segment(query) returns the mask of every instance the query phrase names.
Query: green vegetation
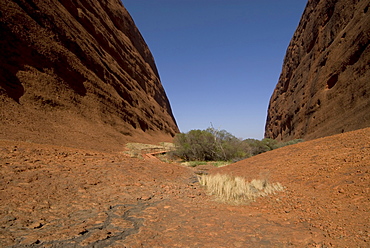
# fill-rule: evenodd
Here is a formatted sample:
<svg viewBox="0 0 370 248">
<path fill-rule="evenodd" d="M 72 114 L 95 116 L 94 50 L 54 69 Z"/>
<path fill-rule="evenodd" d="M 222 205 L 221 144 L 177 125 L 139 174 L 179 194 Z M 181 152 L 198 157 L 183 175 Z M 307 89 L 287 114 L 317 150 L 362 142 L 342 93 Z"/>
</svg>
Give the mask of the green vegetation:
<svg viewBox="0 0 370 248">
<path fill-rule="evenodd" d="M 272 139 L 265 139 L 261 140 L 251 139 L 242 140 L 237 138 L 225 130 L 217 130 L 213 128 L 209 128 L 205 130 L 192 130 L 186 133 L 177 134 L 173 143 L 168 143 L 164 142 L 156 144 L 130 143 L 126 144 L 126 151 L 122 152 L 132 157 L 143 158 L 143 154 L 156 153 L 157 158 L 165 162 L 170 163 L 174 161 L 183 160 L 182 164 L 191 167 L 195 167 L 199 165 L 203 165 L 210 164 L 216 167 L 221 167 L 240 160 L 268 151 L 288 145 L 295 144 L 303 140 L 294 140 L 282 143 Z M 163 155 L 158 153 L 163 151 Z"/>
<path fill-rule="evenodd" d="M 231 162 L 229 161 L 186 161 L 181 163 L 181 165 L 187 166 L 190 167 L 195 167 L 199 165 L 211 165 L 215 167 L 222 167 L 231 164 Z"/>
<path fill-rule="evenodd" d="M 248 156 L 248 144 L 230 134 L 224 130 L 218 131 L 213 128 L 209 128 L 205 130 L 192 130 L 187 133 L 183 133 L 177 134 L 174 140 L 175 150 L 173 151 L 173 155 L 177 156 L 187 161 L 226 161 L 244 158 Z"/>
<path fill-rule="evenodd" d="M 237 138 L 225 130 L 217 130 L 213 128 L 209 128 L 205 130 L 192 130 L 186 133 L 177 134 L 174 140 L 174 149 L 172 152 L 172 156 L 178 157 L 186 161 L 225 161 L 234 162 L 265 152 L 288 145 L 289 145 L 304 141 L 300 139 L 282 143 L 272 139 L 265 139 L 261 140 L 251 139 L 242 140 Z M 198 163 L 194 163 L 188 166 L 196 167 Z"/>
<path fill-rule="evenodd" d="M 243 141 L 249 145 L 250 149 L 250 155 L 252 156 L 260 154 L 269 151 L 286 146 L 302 142 L 304 141 L 301 139 L 295 139 L 290 141 L 284 142 L 279 142 L 275 140 L 267 138 L 261 140 L 251 139 L 247 139 Z"/>
<path fill-rule="evenodd" d="M 278 191 L 283 191 L 283 186 L 279 183 L 269 183 L 266 179 L 258 180 L 255 179 L 248 183 L 244 178 L 240 177 L 233 177 L 228 175 L 222 174 L 217 174 L 215 175 L 204 175 L 197 177 L 201 185 L 206 187 L 209 194 L 216 196 L 217 200 L 224 202 L 235 204 L 240 204 L 247 203 L 254 200 L 258 197 L 268 196 L 268 194 L 272 194 Z"/>
</svg>

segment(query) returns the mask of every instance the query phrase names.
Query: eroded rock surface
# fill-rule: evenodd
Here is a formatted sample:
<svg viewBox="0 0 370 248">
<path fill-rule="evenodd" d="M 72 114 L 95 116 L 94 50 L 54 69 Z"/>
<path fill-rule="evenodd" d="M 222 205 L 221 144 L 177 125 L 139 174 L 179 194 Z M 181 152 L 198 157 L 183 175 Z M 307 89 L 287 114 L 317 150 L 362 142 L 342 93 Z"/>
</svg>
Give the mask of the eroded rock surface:
<svg viewBox="0 0 370 248">
<path fill-rule="evenodd" d="M 370 50 L 369 46 L 370 30 L 370 4 L 368 0 L 352 1 L 341 0 L 337 1 L 326 0 L 322 1 L 309 0 L 297 29 L 288 47 L 279 81 L 271 98 L 269 107 L 265 133 L 265 137 L 283 140 L 298 138 L 311 139 L 353 130 L 370 126 Z"/>
<path fill-rule="evenodd" d="M 5 0 L 0 2 L 0 127 L 0 138 L 17 139 L 56 144 L 90 148 L 97 147 L 109 149 L 131 140 L 147 142 L 169 140 L 178 130 L 165 92 L 161 84 L 154 60 L 151 53 L 129 14 L 119 0 L 80 0 L 76 1 L 70 0 Z"/>
<path fill-rule="evenodd" d="M 370 128 L 368 128 L 284 147 L 261 154 L 228 166 L 220 168 L 205 165 L 193 168 L 164 163 L 154 158 L 146 157 L 142 159 L 126 157 L 122 152 L 101 152 L 25 142 L 0 140 L 0 247 L 127 247 L 131 248 L 148 247 L 310 247 L 368 247 L 370 240 L 370 203 L 369 199 L 370 187 Z M 246 205 L 233 205 L 217 202 L 213 196 L 209 196 L 196 180 L 200 171 L 211 173 L 222 173 L 251 179 L 264 179 L 282 184 L 285 190 L 268 196 Z"/>
</svg>

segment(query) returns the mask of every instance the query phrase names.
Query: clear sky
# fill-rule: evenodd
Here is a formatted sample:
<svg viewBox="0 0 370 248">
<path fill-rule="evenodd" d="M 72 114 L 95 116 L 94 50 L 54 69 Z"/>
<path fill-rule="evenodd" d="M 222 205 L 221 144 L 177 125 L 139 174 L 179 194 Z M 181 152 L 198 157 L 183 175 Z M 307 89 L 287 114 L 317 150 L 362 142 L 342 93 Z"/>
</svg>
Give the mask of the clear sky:
<svg viewBox="0 0 370 248">
<path fill-rule="evenodd" d="M 285 53 L 308 0 L 125 0 L 121 0 L 129 12 L 153 54 L 160 76 L 161 80 L 171 104 L 172 110 L 181 132 L 186 132 L 193 129 L 207 129 L 211 124 L 218 129 L 224 129 L 239 138 L 252 138 L 259 139 L 263 138 L 268 105 L 270 98 L 279 78 Z"/>
</svg>

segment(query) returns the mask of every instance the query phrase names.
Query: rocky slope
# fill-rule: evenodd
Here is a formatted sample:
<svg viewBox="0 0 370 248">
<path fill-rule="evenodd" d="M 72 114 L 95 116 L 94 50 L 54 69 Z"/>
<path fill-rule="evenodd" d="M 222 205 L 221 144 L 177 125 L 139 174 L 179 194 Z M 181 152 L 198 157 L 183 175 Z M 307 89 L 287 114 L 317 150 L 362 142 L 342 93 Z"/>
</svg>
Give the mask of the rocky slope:
<svg viewBox="0 0 370 248">
<path fill-rule="evenodd" d="M 170 140 L 178 130 L 165 92 L 161 84 L 154 60 L 151 53 L 129 14 L 119 0 L 59 0 L 2 0 L 0 6 L 0 138 L 92 148 L 113 149 L 128 141 L 138 141 L 149 142 Z"/>
<path fill-rule="evenodd" d="M 283 140 L 298 138 L 310 139 L 339 133 L 370 126 L 370 50 L 369 46 L 370 30 L 370 4 L 368 0 L 351 1 L 343 0 L 336 1 L 330 0 L 319 1 L 315 0 L 309 0 L 298 27 L 288 47 L 279 81 L 271 98 L 268 113 L 265 132 L 265 137 Z"/>
<path fill-rule="evenodd" d="M 211 168 L 205 165 L 193 168 L 164 163 L 149 157 L 143 159 L 129 158 L 118 152 L 101 152 L 16 141 L 0 141 L 0 247 L 128 247 L 132 248 L 147 247 L 299 247 L 369 247 L 370 231 L 370 128 L 367 128 L 288 146 L 258 155 L 223 168 Z M 285 190 L 245 205 L 233 205 L 217 202 L 212 196 L 208 196 L 197 181 L 196 172 L 207 172 L 212 173 L 224 173 L 243 177 L 248 180 L 263 179 L 281 183 Z"/>
</svg>

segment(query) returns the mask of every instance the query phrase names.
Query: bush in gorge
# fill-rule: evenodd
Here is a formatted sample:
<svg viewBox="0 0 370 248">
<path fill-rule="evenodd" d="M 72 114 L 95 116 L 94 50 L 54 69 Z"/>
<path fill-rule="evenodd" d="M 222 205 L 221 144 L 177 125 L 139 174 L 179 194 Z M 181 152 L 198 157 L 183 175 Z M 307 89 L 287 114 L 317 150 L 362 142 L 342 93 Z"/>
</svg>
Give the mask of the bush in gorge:
<svg viewBox="0 0 370 248">
<path fill-rule="evenodd" d="M 225 130 L 217 130 L 212 127 L 205 130 L 192 130 L 186 133 L 181 133 L 176 135 L 174 141 L 175 148 L 170 155 L 178 157 L 186 161 L 229 161 L 234 162 L 265 152 L 288 145 L 304 141 L 302 140 L 294 140 L 286 142 L 279 142 L 275 140 L 266 138 L 261 140 L 251 139 L 242 140 L 237 138 Z"/>
<path fill-rule="evenodd" d="M 186 133 L 177 134 L 174 140 L 175 151 L 173 151 L 173 155 L 177 156 L 187 161 L 220 161 L 239 160 L 249 156 L 249 145 L 231 134 L 224 130 L 217 130 L 213 128 L 209 128 L 205 130 L 192 130 Z"/>
</svg>

